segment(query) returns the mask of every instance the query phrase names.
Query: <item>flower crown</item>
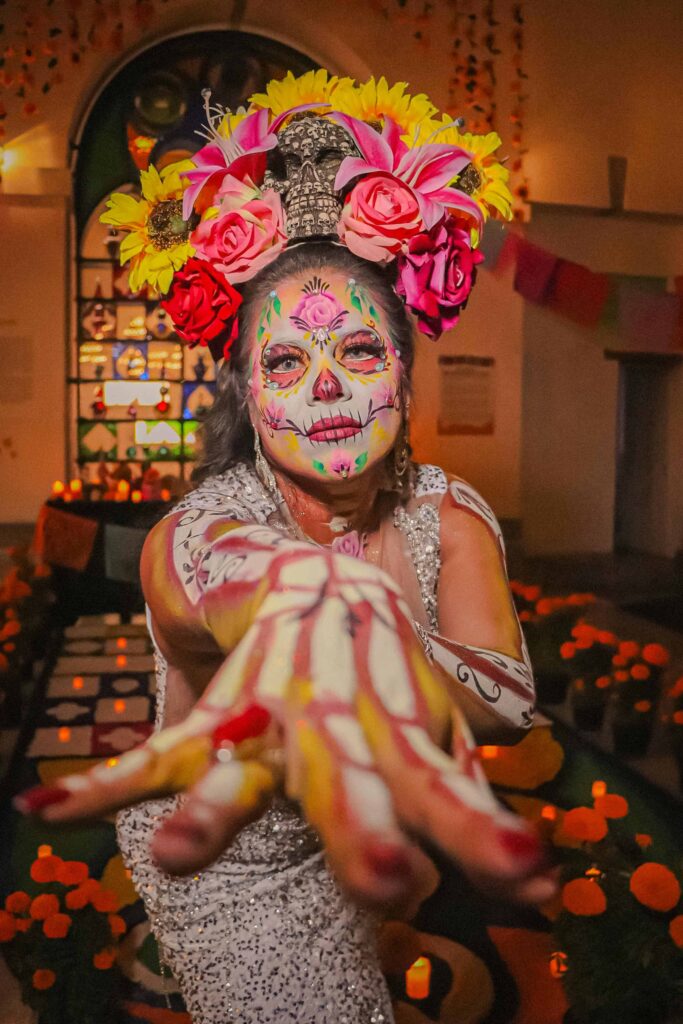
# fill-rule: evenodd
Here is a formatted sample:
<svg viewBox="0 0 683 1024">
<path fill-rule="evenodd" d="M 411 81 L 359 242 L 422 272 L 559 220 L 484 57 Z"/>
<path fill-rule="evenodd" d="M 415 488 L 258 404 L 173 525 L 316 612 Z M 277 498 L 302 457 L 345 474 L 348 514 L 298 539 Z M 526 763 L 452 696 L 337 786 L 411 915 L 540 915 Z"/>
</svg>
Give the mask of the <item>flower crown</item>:
<svg viewBox="0 0 683 1024">
<path fill-rule="evenodd" d="M 511 218 L 511 197 L 507 184 L 508 172 L 493 156 L 501 142 L 496 132 L 475 136 L 461 131 L 464 122 L 439 114 L 425 95 L 408 96 L 405 82 L 389 87 L 384 77 L 361 84 L 320 70 L 269 82 L 265 92 L 251 96 L 248 107 L 231 112 L 211 103 L 210 90 L 203 93 L 207 124 L 201 134 L 207 143 L 189 160 L 141 172 L 142 199 L 118 192 L 110 196 L 102 222 L 130 231 L 120 246 L 121 263 L 130 262 L 129 284 L 134 293 L 146 286 L 150 294 L 166 296 L 161 303 L 173 320 L 177 335 L 189 345 L 208 344 L 215 358 L 227 358 L 237 332 L 237 317 L 242 298 L 235 286 L 250 279 L 292 243 L 331 238 L 367 261 L 396 265 L 395 289 L 415 316 L 420 330 L 434 339 L 457 322 L 475 281 L 480 230 L 489 214 Z"/>
</svg>

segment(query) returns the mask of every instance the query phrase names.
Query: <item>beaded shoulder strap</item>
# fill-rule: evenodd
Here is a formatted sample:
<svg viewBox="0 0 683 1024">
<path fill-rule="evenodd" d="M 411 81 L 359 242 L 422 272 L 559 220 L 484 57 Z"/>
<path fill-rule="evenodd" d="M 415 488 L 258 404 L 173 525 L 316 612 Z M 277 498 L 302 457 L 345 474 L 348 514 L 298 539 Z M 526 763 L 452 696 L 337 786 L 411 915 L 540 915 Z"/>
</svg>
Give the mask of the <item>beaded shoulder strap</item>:
<svg viewBox="0 0 683 1024">
<path fill-rule="evenodd" d="M 438 626 L 438 610 L 437 591 L 441 565 L 440 548 L 440 518 L 438 505 L 428 501 L 420 504 L 410 513 L 401 505 L 394 510 L 394 525 L 405 535 L 417 577 L 422 599 L 430 629 L 436 630 Z M 431 465 L 417 465 L 414 470 L 413 487 L 414 498 L 445 494 L 447 490 L 447 479 L 442 469 Z"/>
</svg>

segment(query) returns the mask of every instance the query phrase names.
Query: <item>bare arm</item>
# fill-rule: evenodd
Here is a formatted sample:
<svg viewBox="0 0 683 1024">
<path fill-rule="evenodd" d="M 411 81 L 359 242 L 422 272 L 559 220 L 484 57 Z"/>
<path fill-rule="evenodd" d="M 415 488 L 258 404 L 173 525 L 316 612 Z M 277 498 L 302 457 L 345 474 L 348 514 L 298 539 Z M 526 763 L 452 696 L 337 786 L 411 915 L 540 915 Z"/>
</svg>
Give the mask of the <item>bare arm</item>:
<svg viewBox="0 0 683 1024">
<path fill-rule="evenodd" d="M 434 660 L 447 674 L 453 694 L 479 743 L 516 742 L 532 723 L 534 704 L 533 674 L 508 584 L 502 535 L 494 513 L 477 492 L 462 481 L 453 478 L 441 506 L 442 567 L 439 590 L 439 632 L 429 634 Z"/>
</svg>

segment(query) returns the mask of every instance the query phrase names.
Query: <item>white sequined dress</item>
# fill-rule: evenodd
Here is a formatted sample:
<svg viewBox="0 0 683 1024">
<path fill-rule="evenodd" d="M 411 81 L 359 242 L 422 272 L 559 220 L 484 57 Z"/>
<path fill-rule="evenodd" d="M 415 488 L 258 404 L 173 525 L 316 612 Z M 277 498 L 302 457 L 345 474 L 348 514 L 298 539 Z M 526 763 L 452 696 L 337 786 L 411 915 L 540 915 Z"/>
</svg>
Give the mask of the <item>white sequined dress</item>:
<svg viewBox="0 0 683 1024">
<path fill-rule="evenodd" d="M 328 871 L 317 835 L 304 823 L 295 806 L 281 798 L 255 823 L 248 826 L 215 863 L 194 877 L 175 878 L 158 869 L 149 854 L 149 841 L 160 821 L 177 807 L 178 796 L 150 801 L 118 813 L 117 826 L 119 844 L 167 963 L 178 982 L 194 1024 L 391 1024 L 394 1018 L 388 990 L 378 962 L 375 946 L 376 922 L 370 914 L 351 903 Z M 445 475 L 434 467 L 417 467 L 410 507 L 397 507 L 390 528 L 399 532 L 425 611 L 421 628 L 435 626 L 439 549 L 438 503 L 447 488 Z M 175 508 L 219 510 L 236 519 L 273 524 L 276 508 L 251 468 L 243 464 L 206 481 Z M 157 730 L 163 723 L 166 664 L 157 650 Z"/>
</svg>

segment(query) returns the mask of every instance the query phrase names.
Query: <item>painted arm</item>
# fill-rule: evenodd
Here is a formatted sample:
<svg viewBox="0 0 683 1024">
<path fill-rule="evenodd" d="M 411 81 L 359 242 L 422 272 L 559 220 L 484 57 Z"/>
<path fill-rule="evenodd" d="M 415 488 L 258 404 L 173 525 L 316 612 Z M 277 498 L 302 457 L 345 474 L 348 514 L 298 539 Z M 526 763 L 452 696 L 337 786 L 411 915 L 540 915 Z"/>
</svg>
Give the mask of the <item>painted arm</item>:
<svg viewBox="0 0 683 1024">
<path fill-rule="evenodd" d="M 370 564 L 305 543 L 295 542 L 266 527 L 242 524 L 215 513 L 193 510 L 164 519 L 151 533 L 142 556 L 144 587 L 162 649 L 172 661 L 221 653 L 227 656 L 187 719 L 152 736 L 143 746 L 122 756 L 116 766 L 99 765 L 86 775 L 61 780 L 56 798 L 40 790 L 23 795 L 23 806 L 54 822 L 93 816 L 154 796 L 186 790 L 189 797 L 155 836 L 154 855 L 166 869 L 182 874 L 210 864 L 247 822 L 260 814 L 281 780 L 323 839 L 333 869 L 356 898 L 377 904 L 402 898 L 413 887 L 424 857 L 410 836 L 423 836 L 457 860 L 474 880 L 501 887 L 508 895 L 531 900 L 548 897 L 554 886 L 536 874 L 541 860 L 538 842 L 525 825 L 496 802 L 484 778 L 467 725 L 426 658 L 399 588 L 387 575 Z M 439 748 L 450 730 L 452 757 Z"/>
<path fill-rule="evenodd" d="M 469 485 L 458 479 L 452 479 L 441 507 L 441 531 L 442 565 L 439 588 L 439 631 L 428 633 L 433 660 L 447 675 L 454 697 L 465 715 L 478 743 L 515 742 L 532 724 L 535 700 L 533 673 L 525 643 L 508 584 L 503 538 L 496 517 L 484 499 Z"/>
</svg>

